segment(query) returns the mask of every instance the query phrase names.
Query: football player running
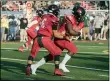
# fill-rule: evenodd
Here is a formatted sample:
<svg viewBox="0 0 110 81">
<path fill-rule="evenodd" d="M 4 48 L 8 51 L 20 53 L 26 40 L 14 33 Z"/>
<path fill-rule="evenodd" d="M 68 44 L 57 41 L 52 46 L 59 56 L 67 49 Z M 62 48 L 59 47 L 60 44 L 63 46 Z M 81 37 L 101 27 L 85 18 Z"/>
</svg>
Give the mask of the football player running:
<svg viewBox="0 0 110 81">
<path fill-rule="evenodd" d="M 61 32 L 70 38 L 72 36 L 76 36 L 80 35 L 80 30 L 84 27 L 84 23 L 83 18 L 85 14 L 85 12 L 84 8 L 77 6 L 79 7 L 74 7 L 72 11 L 72 15 L 65 15 L 64 18 L 63 22 L 59 28 L 58 31 Z M 65 49 L 69 50 L 68 51 L 68 52 L 65 56 L 62 62 L 60 63 L 59 68 L 63 70 L 65 72 L 70 72 L 65 66 L 68 61 L 70 60 L 71 56 L 77 53 L 77 48 L 72 41 L 70 41 L 63 39 L 56 38 L 55 37 L 54 42 L 62 51 Z M 37 69 L 37 68 L 49 61 L 53 60 L 52 56 L 51 55 L 50 53 L 49 55 L 48 55 L 44 57 L 38 62 L 35 62 L 37 63 L 31 65 L 32 73 L 33 74 L 37 74 L 35 73 Z M 46 59 L 44 58 L 48 58 L 47 57 L 51 59 Z"/>
<path fill-rule="evenodd" d="M 23 52 L 25 47 L 26 48 L 28 49 L 29 45 L 30 45 L 32 40 L 37 36 L 37 32 L 39 29 L 39 24 L 41 21 L 43 13 L 44 14 L 43 10 L 38 10 L 36 11 L 37 15 L 37 16 L 34 17 L 32 22 L 28 25 L 28 29 L 26 30 L 27 34 L 27 38 L 28 38 L 27 42 L 23 44 L 23 45 L 18 48 L 18 52 L 19 51 Z"/>
<path fill-rule="evenodd" d="M 63 34 L 57 31 L 57 30 L 59 19 L 57 17 L 59 13 L 59 9 L 57 5 L 50 5 L 48 8 L 48 14 L 44 14 L 42 18 L 42 20 L 40 24 L 40 28 L 37 33 L 37 36 L 34 40 L 32 47 L 31 52 L 28 58 L 26 70 L 26 75 L 30 75 L 31 71 L 31 67 L 30 67 L 33 62 L 33 60 L 40 49 L 42 47 L 46 48 L 50 53 L 50 57 L 51 55 L 54 60 L 55 67 L 54 74 L 54 75 L 63 76 L 65 75 L 60 71 L 59 66 L 59 62 L 61 51 L 61 49 L 55 45 L 53 40 L 51 39 L 54 37 L 61 39 L 64 39 L 69 40 L 67 36 L 61 35 Z M 47 60 L 50 58 L 48 57 L 43 58 L 46 60 Z"/>
</svg>

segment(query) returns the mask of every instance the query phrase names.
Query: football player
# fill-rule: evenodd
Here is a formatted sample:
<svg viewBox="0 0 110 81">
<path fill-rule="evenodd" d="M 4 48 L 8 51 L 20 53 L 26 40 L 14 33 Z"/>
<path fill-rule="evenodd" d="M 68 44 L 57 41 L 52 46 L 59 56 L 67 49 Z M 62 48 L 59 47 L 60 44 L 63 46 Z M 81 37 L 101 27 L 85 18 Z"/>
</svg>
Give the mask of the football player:
<svg viewBox="0 0 110 81">
<path fill-rule="evenodd" d="M 34 40 L 30 55 L 29 54 L 26 70 L 26 75 L 30 75 L 31 71 L 31 68 L 30 67 L 33 61 L 33 60 L 40 49 L 42 47 L 46 48 L 50 53 L 50 54 L 54 60 L 55 66 L 54 75 L 63 76 L 65 75 L 60 71 L 59 66 L 59 60 L 61 52 L 61 49 L 55 45 L 53 40 L 52 39 L 53 36 L 60 39 L 64 39 L 69 40 L 67 36 L 61 35 L 63 34 L 57 31 L 57 30 L 59 19 L 57 17 L 59 14 L 59 9 L 57 5 L 50 5 L 48 8 L 48 14 L 43 15 L 42 20 L 40 24 L 40 28 L 37 33 L 37 36 Z M 43 58 L 46 60 L 47 60 L 50 58 L 48 57 Z"/>
<path fill-rule="evenodd" d="M 23 44 L 23 45 L 18 48 L 19 51 L 23 52 L 25 47 L 26 48 L 28 49 L 29 46 L 31 42 L 37 35 L 37 33 L 36 33 L 39 29 L 39 24 L 41 21 L 43 13 L 44 14 L 43 10 L 38 10 L 36 11 L 37 15 L 37 16 L 34 17 L 32 22 L 28 25 L 28 29 L 26 30 L 27 34 L 27 38 L 28 38 L 27 42 Z"/>
<path fill-rule="evenodd" d="M 80 30 L 84 27 L 84 23 L 83 18 L 85 14 L 85 12 L 84 8 L 80 7 L 74 7 L 72 11 L 72 15 L 65 15 L 64 18 L 63 22 L 59 28 L 58 31 L 61 32 L 70 38 L 72 37 L 70 36 L 76 36 L 80 35 Z M 77 53 L 77 48 L 73 42 L 71 41 L 70 41 L 63 39 L 55 38 L 54 41 L 57 46 L 63 51 L 65 49 L 69 50 L 68 51 L 68 52 L 65 56 L 62 62 L 60 63 L 59 68 L 63 70 L 65 72 L 70 72 L 65 66 L 65 65 L 71 57 L 73 55 Z M 49 61 L 53 60 L 53 59 L 50 53 L 49 55 L 48 55 L 43 58 L 38 62 L 34 64 L 31 65 L 32 73 L 33 74 L 37 74 L 35 73 L 37 68 Z M 49 58 L 51 59 L 46 59 L 46 60 L 44 59 L 48 57 Z"/>
</svg>

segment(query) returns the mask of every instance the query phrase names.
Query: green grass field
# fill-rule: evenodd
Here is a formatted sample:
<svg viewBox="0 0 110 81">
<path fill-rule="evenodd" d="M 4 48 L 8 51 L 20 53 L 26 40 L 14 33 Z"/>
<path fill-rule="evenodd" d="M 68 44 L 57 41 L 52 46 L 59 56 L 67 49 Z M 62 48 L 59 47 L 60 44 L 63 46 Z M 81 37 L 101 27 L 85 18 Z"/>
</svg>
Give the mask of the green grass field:
<svg viewBox="0 0 110 81">
<path fill-rule="evenodd" d="M 54 68 L 54 64 L 51 62 L 48 63 L 38 68 L 37 72 L 37 75 L 26 76 L 25 73 L 25 67 L 27 63 L 27 59 L 29 55 L 30 51 L 31 50 L 24 51 L 23 53 L 18 51 L 17 52 L 17 48 L 23 43 L 1 43 L 1 80 L 100 80 L 109 80 L 109 56 L 107 51 L 108 49 L 108 43 L 107 41 L 99 42 L 83 42 L 77 41 L 79 42 L 75 42 L 75 43 L 78 48 L 78 53 L 76 55 L 72 56 L 71 60 L 68 61 L 67 66 L 67 68 L 71 71 L 68 73 L 64 73 L 67 75 L 65 76 L 54 76 L 53 74 Z M 44 56 L 48 53 L 47 52 L 44 48 L 42 48 L 37 55 L 35 60 L 33 62 L 38 61 Z M 61 56 L 61 60 L 63 59 L 65 54 L 66 54 L 66 50 L 64 50 Z"/>
</svg>

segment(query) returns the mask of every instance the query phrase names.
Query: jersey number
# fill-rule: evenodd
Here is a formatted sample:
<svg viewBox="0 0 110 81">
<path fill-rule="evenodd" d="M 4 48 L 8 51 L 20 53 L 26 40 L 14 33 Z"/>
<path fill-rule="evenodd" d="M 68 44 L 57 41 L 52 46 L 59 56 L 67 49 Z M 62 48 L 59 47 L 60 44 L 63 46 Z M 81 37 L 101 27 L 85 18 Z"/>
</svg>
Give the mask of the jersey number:
<svg viewBox="0 0 110 81">
<path fill-rule="evenodd" d="M 42 28 L 46 27 L 45 26 L 45 24 L 44 23 L 48 20 L 45 18 L 41 21 L 40 26 Z"/>
</svg>

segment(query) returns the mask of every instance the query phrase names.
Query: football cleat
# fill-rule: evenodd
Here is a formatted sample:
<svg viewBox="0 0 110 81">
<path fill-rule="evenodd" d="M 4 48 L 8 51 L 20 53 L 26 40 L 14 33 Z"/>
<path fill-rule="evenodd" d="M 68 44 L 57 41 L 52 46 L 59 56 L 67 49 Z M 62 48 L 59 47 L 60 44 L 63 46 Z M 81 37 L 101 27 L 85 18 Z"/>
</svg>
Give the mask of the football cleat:
<svg viewBox="0 0 110 81">
<path fill-rule="evenodd" d="M 31 69 L 28 65 L 26 68 L 26 75 L 28 75 L 28 77 L 31 73 Z"/>
<path fill-rule="evenodd" d="M 59 70 L 61 69 L 55 69 L 54 74 L 54 75 L 61 76 L 66 76 Z"/>
<path fill-rule="evenodd" d="M 64 64 L 60 64 L 59 67 L 59 68 L 63 70 L 63 72 L 70 72 L 65 66 Z"/>
<path fill-rule="evenodd" d="M 18 49 L 18 51 L 23 52 L 24 51 L 24 47 L 22 46 L 21 45 Z"/>
<path fill-rule="evenodd" d="M 31 65 L 31 70 L 33 75 L 36 75 L 36 69 L 34 65 Z"/>
</svg>

